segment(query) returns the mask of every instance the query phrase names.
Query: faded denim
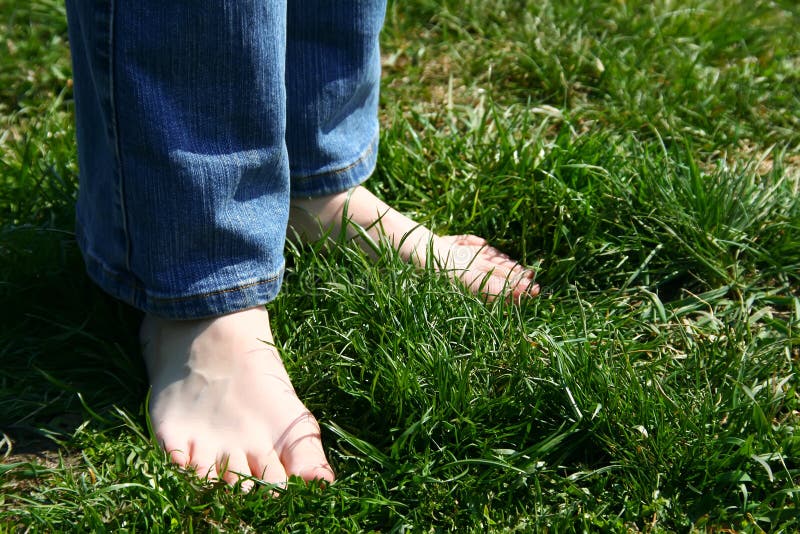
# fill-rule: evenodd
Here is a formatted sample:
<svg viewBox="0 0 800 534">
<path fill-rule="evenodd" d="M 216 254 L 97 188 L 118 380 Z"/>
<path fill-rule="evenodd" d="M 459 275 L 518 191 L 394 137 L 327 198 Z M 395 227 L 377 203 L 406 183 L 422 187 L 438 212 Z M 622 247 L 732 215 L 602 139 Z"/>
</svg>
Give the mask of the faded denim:
<svg viewBox="0 0 800 534">
<path fill-rule="evenodd" d="M 377 154 L 378 130 L 377 112 L 380 71 L 378 37 L 383 21 L 386 1 L 244 1 L 228 2 L 67 0 L 73 67 L 80 177 L 76 232 L 90 276 L 108 293 L 144 311 L 169 318 L 196 318 L 218 315 L 263 304 L 273 299 L 280 289 L 284 266 L 283 251 L 290 196 L 315 196 L 343 191 L 362 183 L 373 171 Z"/>
</svg>

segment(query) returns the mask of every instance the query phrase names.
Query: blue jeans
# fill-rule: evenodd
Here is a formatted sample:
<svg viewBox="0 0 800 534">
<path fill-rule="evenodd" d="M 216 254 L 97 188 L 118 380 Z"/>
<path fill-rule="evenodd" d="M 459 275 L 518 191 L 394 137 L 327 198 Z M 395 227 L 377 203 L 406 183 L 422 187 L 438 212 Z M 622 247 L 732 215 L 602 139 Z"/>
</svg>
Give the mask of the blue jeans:
<svg viewBox="0 0 800 534">
<path fill-rule="evenodd" d="M 377 154 L 378 130 L 377 112 L 380 75 L 379 34 L 385 13 L 385 0 L 322 0 L 314 1 L 244 0 L 232 2 L 67 0 L 73 68 L 80 175 L 76 233 L 91 278 L 110 294 L 146 312 L 170 318 L 196 318 L 214 316 L 263 304 L 277 296 L 284 270 L 283 252 L 290 196 L 316 196 L 343 191 L 362 183 L 373 171 Z"/>
</svg>

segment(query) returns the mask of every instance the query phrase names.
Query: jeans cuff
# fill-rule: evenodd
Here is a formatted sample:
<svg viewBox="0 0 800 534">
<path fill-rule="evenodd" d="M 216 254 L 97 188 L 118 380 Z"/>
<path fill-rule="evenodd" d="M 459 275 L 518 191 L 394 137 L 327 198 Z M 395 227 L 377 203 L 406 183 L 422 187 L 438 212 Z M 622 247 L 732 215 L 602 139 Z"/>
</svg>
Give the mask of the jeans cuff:
<svg viewBox="0 0 800 534">
<path fill-rule="evenodd" d="M 367 147 L 355 160 L 336 169 L 316 174 L 298 175 L 293 172 L 291 176 L 291 184 L 290 188 L 291 196 L 295 198 L 304 197 L 315 197 L 333 194 L 348 190 L 361 184 L 369 178 L 375 170 L 378 153 L 379 136 L 377 134 Z"/>
<path fill-rule="evenodd" d="M 198 319 L 218 316 L 266 304 L 276 297 L 280 289 L 284 274 L 283 262 L 278 272 L 241 280 L 230 280 L 220 288 L 193 294 L 173 296 L 156 295 L 144 288 L 135 277 L 112 269 L 84 250 L 84 260 L 88 274 L 93 281 L 109 294 L 138 309 L 164 318 L 180 320 Z"/>
</svg>

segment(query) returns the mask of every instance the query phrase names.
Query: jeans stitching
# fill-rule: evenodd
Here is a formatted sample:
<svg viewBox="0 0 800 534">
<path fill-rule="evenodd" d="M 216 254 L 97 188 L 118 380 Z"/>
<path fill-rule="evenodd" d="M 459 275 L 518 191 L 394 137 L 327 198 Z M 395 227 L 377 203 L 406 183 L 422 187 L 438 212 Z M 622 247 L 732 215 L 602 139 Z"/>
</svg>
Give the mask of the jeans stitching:
<svg viewBox="0 0 800 534">
<path fill-rule="evenodd" d="M 147 296 L 151 301 L 162 302 L 182 302 L 210 297 L 239 291 L 266 284 L 272 283 L 280 278 L 280 274 L 266 279 L 248 283 L 234 287 L 188 296 L 182 297 L 173 297 L 167 298 L 154 296 L 149 294 Z"/>
<path fill-rule="evenodd" d="M 145 287 L 135 281 L 127 280 L 105 264 L 101 259 L 87 252 L 87 257 L 91 259 L 103 272 L 106 276 L 111 278 L 121 285 L 125 286 L 136 292 L 140 292 L 144 294 L 148 300 L 155 302 L 169 303 L 170 302 L 184 302 L 192 300 L 197 300 L 224 294 L 231 293 L 274 282 L 282 277 L 280 273 L 268 278 L 231 287 L 182 297 L 160 297 L 150 294 Z"/>
<path fill-rule="evenodd" d="M 309 175 L 299 176 L 295 175 L 292 179 L 299 182 L 306 181 L 325 176 L 333 176 L 344 173 L 356 167 L 369 157 L 370 157 L 377 147 L 377 140 L 380 134 L 376 134 L 370 141 L 366 149 L 361 154 L 357 160 L 346 166 L 338 169 Z"/>
<path fill-rule="evenodd" d="M 119 134 L 119 120 L 117 110 L 115 94 L 115 27 L 116 7 L 115 0 L 109 0 L 109 51 L 109 95 L 111 134 L 113 138 L 118 178 L 117 190 L 119 197 L 121 216 L 122 230 L 125 242 L 125 266 L 128 271 L 132 271 L 131 265 L 132 249 L 128 226 L 128 218 L 126 205 L 125 184 Z"/>
</svg>

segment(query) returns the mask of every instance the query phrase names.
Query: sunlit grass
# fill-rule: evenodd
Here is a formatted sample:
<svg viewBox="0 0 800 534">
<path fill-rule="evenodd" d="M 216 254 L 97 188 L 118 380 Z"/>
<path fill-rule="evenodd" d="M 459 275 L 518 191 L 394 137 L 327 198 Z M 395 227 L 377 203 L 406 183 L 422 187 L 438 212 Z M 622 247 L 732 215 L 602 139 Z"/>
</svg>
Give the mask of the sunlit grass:
<svg viewBox="0 0 800 534">
<path fill-rule="evenodd" d="M 0 431 L 0 514 L 6 530 L 338 530 L 581 531 L 797 531 L 800 513 L 797 366 L 800 355 L 800 178 L 797 8 L 787 2 L 429 2 L 392 2 L 384 35 L 383 131 L 379 166 L 370 186 L 381 196 L 442 233 L 478 233 L 537 270 L 543 295 L 518 307 L 501 301 L 487 305 L 432 272 L 417 272 L 384 250 L 377 262 L 348 247 L 323 254 L 310 245 L 287 248 L 287 283 L 269 308 L 284 360 L 300 396 L 318 417 L 338 481 L 328 489 L 293 481 L 276 500 L 265 487 L 248 494 L 199 481 L 170 465 L 147 431 L 145 377 L 136 342 L 138 314 L 102 295 L 84 276 L 71 225 L 77 177 L 65 20 L 61 3 L 0 1 L 0 126 Z"/>
</svg>

